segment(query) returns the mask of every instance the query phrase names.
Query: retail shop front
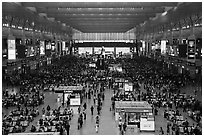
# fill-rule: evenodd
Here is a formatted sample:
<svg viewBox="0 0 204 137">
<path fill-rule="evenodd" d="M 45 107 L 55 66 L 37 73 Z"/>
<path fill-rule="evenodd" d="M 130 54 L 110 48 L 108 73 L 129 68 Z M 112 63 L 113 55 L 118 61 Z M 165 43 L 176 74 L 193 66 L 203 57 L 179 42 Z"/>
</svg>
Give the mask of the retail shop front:
<svg viewBox="0 0 204 137">
<path fill-rule="evenodd" d="M 142 131 L 155 131 L 155 123 L 154 116 L 152 110 L 152 108 L 148 102 L 130 101 L 116 101 L 115 104 L 115 120 L 118 121 L 122 121 L 122 123 L 126 123 L 128 127 L 135 128 L 139 128 L 141 132 Z"/>
</svg>

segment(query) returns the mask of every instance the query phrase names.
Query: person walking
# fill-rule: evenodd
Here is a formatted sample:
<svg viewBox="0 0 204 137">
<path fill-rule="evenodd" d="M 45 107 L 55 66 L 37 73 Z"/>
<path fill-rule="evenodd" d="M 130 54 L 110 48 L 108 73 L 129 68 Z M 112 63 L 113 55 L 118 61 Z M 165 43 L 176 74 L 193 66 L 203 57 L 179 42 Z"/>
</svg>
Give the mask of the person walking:
<svg viewBox="0 0 204 137">
<path fill-rule="evenodd" d="M 124 122 L 123 126 L 124 134 L 126 132 L 127 126 L 126 122 Z"/>
<path fill-rule="evenodd" d="M 84 120 L 86 120 L 86 110 L 84 110 L 83 113 Z"/>
<path fill-rule="evenodd" d="M 91 109 L 91 115 L 93 115 L 93 113 L 94 109 L 93 104 L 90 109 Z"/>
<path fill-rule="evenodd" d="M 95 106 L 96 101 L 96 97 L 94 96 L 93 101 Z"/>
<path fill-rule="evenodd" d="M 67 121 L 66 126 L 67 135 L 69 135 L 70 127 L 69 121 Z"/>
<path fill-rule="evenodd" d="M 78 107 L 78 113 L 79 115 L 81 111 L 81 107 Z"/>
<path fill-rule="evenodd" d="M 97 108 L 97 112 L 99 116 L 100 114 L 100 106 L 98 104 Z"/>
<path fill-rule="evenodd" d="M 164 135 L 164 132 L 162 127 L 160 127 L 160 132 L 159 130 L 160 134 L 160 135 Z"/>
<path fill-rule="evenodd" d="M 87 104 L 85 102 L 83 106 L 84 110 L 86 110 L 87 106 Z"/>
<path fill-rule="evenodd" d="M 96 117 L 96 121 L 95 124 L 96 122 L 95 127 L 96 133 L 98 133 L 99 129 L 99 120 L 100 118 L 98 114 Z"/>
</svg>

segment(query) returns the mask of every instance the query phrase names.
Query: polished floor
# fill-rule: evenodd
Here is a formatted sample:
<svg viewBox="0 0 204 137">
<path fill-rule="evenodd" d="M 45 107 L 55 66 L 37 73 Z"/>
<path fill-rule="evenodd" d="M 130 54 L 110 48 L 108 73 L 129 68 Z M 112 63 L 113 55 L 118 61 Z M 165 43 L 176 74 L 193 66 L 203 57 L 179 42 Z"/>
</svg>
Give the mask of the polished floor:
<svg viewBox="0 0 204 137">
<path fill-rule="evenodd" d="M 106 88 L 105 93 L 105 100 L 102 107 L 100 120 L 99 131 L 97 134 L 95 130 L 95 125 L 96 107 L 94 110 L 94 116 L 91 116 L 90 106 L 93 105 L 93 99 L 84 99 L 82 105 L 85 101 L 87 104 L 87 109 L 86 114 L 87 112 L 87 118 L 83 125 L 83 126 L 79 131 L 77 128 L 77 122 L 78 114 L 75 114 L 72 119 L 70 123 L 71 124 L 70 131 L 70 135 L 120 135 L 119 130 L 116 122 L 114 118 L 114 114 L 111 110 L 110 112 L 111 101 L 110 99 L 113 93 L 114 92 L 110 89 Z M 144 135 L 159 134 L 159 130 L 162 126 L 166 135 L 166 130 L 167 120 L 163 118 L 163 116 L 164 108 L 161 108 L 157 116 L 155 116 L 155 125 L 156 131 L 154 132 L 141 132 L 140 133 L 138 129 L 127 129 L 126 135 L 130 135 L 137 134 Z M 27 128 L 25 132 L 30 132 L 31 125 L 36 125 L 38 120 L 41 118 L 42 112 L 42 108 L 47 106 L 49 104 L 51 108 L 56 108 L 60 105 L 57 101 L 57 99 L 58 95 L 54 93 L 50 92 L 45 92 L 45 103 L 42 105 L 38 107 L 40 114 Z M 192 95 L 194 94 L 193 90 L 196 88 L 192 86 L 188 86 L 181 89 L 181 92 L 184 93 Z M 187 118 L 190 124 L 191 125 L 196 122 L 190 118 L 184 113 L 183 113 L 181 109 L 179 109 L 181 114 L 186 118 Z M 201 88 L 202 87 L 199 87 L 199 91 L 197 94 L 197 98 L 202 101 Z M 8 109 L 3 108 L 3 114 L 9 114 L 9 112 L 13 109 L 12 107 Z M 141 91 L 144 92 L 143 83 L 141 86 Z M 15 88 L 15 91 L 18 92 L 18 88 Z"/>
</svg>

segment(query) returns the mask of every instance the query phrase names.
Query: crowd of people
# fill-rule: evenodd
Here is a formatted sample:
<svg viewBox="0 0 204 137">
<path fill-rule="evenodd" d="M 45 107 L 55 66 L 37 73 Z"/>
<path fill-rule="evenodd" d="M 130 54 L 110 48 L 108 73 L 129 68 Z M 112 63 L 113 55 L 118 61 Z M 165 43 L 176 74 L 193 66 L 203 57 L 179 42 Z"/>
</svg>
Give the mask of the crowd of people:
<svg viewBox="0 0 204 137">
<path fill-rule="evenodd" d="M 114 110 L 114 101 L 118 99 L 121 100 L 127 99 L 132 100 L 141 100 L 148 101 L 153 107 L 156 115 L 160 107 L 164 107 L 166 109 L 165 118 L 168 118 L 172 125 L 178 125 L 178 122 L 174 120 L 176 116 L 180 116 L 180 114 L 176 113 L 178 109 L 182 107 L 184 112 L 194 119 L 197 123 L 201 122 L 202 113 L 201 108 L 201 104 L 194 96 L 180 97 L 180 89 L 188 84 L 191 80 L 188 74 L 179 74 L 173 69 L 168 68 L 164 62 L 156 61 L 146 57 L 141 57 L 117 59 L 110 59 L 105 63 L 121 64 L 124 71 L 123 73 L 115 72 L 111 72 L 107 69 L 103 71 L 97 71 L 96 69 L 90 68 L 86 65 L 90 62 L 90 59 L 80 58 L 73 56 L 66 56 L 61 58 L 61 60 L 51 65 L 41 68 L 34 74 L 30 73 L 25 75 L 21 74 L 10 77 L 11 83 L 15 83 L 15 86 L 20 86 L 20 92 L 18 93 L 9 95 L 8 92 L 3 92 L 3 103 L 5 107 L 15 106 L 21 109 L 22 105 L 35 107 L 43 103 L 44 97 L 42 92 L 47 87 L 52 86 L 53 87 L 62 84 L 66 86 L 85 85 L 88 81 L 90 85 L 88 89 L 82 97 L 93 101 L 90 110 L 92 115 L 94 115 L 93 110 L 97 111 L 95 128 L 97 133 L 99 130 L 99 121 L 105 97 L 105 87 L 114 88 L 114 78 L 127 78 L 134 82 L 134 91 L 126 96 L 125 94 L 118 91 L 116 93 L 112 99 L 112 110 Z M 70 122 L 73 112 L 68 108 L 61 113 L 60 108 L 56 109 L 47 107 L 47 111 L 43 112 L 43 117 L 39 120 L 37 128 L 34 124 L 31 128 L 31 132 L 42 132 L 57 131 L 61 134 L 69 134 Z M 85 102 L 78 110 L 78 129 L 82 128 L 85 120 L 86 121 L 87 105 Z M 192 132 L 182 132 L 185 134 L 200 134 L 199 123 L 193 128 Z M 174 118 L 169 119 L 166 113 L 171 111 L 175 107 L 176 110 Z M 143 83 L 146 93 L 140 93 L 138 85 Z M 178 134 L 178 128 L 171 126 L 174 130 L 173 134 Z M 185 130 L 190 126 L 183 126 Z M 170 128 L 168 126 L 168 134 Z M 101 79 L 102 76 L 106 79 Z"/>
<path fill-rule="evenodd" d="M 31 130 L 29 131 L 34 132 L 59 132 L 61 136 L 62 135 L 65 134 L 69 135 L 70 127 L 70 121 L 73 116 L 73 110 L 71 109 L 65 108 L 61 108 L 61 106 L 56 109 L 52 109 L 52 111 L 49 105 L 48 105 L 45 111 L 45 108 L 42 109 L 42 116 L 37 123 L 37 126 L 32 125 Z"/>
<path fill-rule="evenodd" d="M 29 123 L 31 123 L 34 119 L 36 117 L 40 114 L 39 113 L 38 109 L 32 108 L 30 109 L 26 107 L 27 108 L 20 108 L 12 110 L 9 115 L 4 115 L 2 122 L 3 122 L 2 127 L 2 134 L 5 135 L 9 134 L 10 133 L 19 133 L 24 132 L 29 125 Z"/>
<path fill-rule="evenodd" d="M 101 111 L 103 107 L 103 103 L 105 99 L 105 93 L 104 95 L 105 89 L 105 83 L 97 81 L 90 81 L 89 80 L 90 84 L 88 88 L 88 89 L 85 94 L 85 99 L 92 100 L 93 100 L 93 103 L 90 108 L 91 115 L 94 116 L 94 109 L 97 112 L 95 116 L 95 128 L 97 134 L 99 131 L 99 123 L 100 119 Z M 86 101 L 82 106 L 78 108 L 78 127 L 76 128 L 81 129 L 83 127 L 83 123 L 86 123 L 83 121 L 86 121 L 87 106 Z"/>
</svg>

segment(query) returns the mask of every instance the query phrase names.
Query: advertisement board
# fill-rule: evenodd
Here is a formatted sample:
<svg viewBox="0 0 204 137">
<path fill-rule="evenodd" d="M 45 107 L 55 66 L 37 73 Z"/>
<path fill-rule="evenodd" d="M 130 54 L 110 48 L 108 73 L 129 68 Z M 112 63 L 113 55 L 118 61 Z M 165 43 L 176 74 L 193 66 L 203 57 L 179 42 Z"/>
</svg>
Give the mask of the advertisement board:
<svg viewBox="0 0 204 137">
<path fill-rule="evenodd" d="M 133 91 L 133 84 L 131 83 L 125 83 L 125 91 Z"/>
<path fill-rule="evenodd" d="M 44 41 L 40 41 L 40 55 L 45 55 L 45 46 Z"/>
<path fill-rule="evenodd" d="M 62 51 L 65 51 L 66 49 L 65 45 L 65 41 L 63 41 L 62 44 Z"/>
<path fill-rule="evenodd" d="M 10 60 L 14 59 L 15 61 L 16 57 L 16 49 L 15 40 L 8 40 L 8 59 Z"/>
<path fill-rule="evenodd" d="M 166 40 L 162 40 L 161 43 L 161 54 L 166 54 Z"/>
<path fill-rule="evenodd" d="M 70 105 L 76 105 L 74 106 L 78 105 L 81 105 L 80 100 L 80 98 L 70 98 Z"/>
<path fill-rule="evenodd" d="M 89 67 L 94 68 L 96 67 L 96 64 L 95 63 L 91 63 L 90 62 Z"/>
<path fill-rule="evenodd" d="M 92 54 L 92 47 L 80 47 L 78 48 L 79 52 L 78 50 L 79 54 L 87 53 Z"/>
<path fill-rule="evenodd" d="M 119 52 L 122 52 L 122 54 L 126 53 L 130 53 L 130 48 L 128 47 L 116 47 L 116 54 L 119 54 Z"/>
<path fill-rule="evenodd" d="M 51 63 L 51 58 L 47 58 L 47 65 L 50 65 Z"/>
<path fill-rule="evenodd" d="M 196 45 L 195 40 L 193 39 L 191 39 L 189 40 L 188 41 L 187 53 L 188 57 L 187 55 L 188 61 L 190 61 L 188 60 L 195 61 Z"/>
<path fill-rule="evenodd" d="M 51 50 L 54 51 L 55 51 L 55 45 L 56 47 L 55 42 L 54 40 L 51 44 Z"/>
<path fill-rule="evenodd" d="M 51 43 L 52 42 L 48 41 L 46 43 L 46 50 L 51 50 Z"/>
<path fill-rule="evenodd" d="M 140 125 L 140 130 L 145 131 L 155 131 L 155 123 L 152 119 L 152 121 L 145 119 L 141 118 Z"/>
<path fill-rule="evenodd" d="M 27 57 L 30 57 L 35 55 L 35 51 L 34 46 L 27 46 Z"/>
</svg>

